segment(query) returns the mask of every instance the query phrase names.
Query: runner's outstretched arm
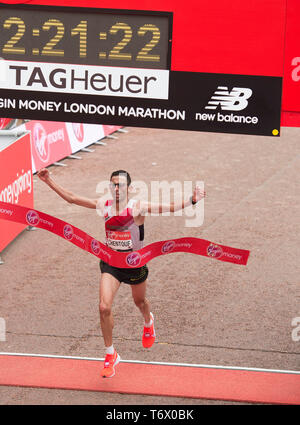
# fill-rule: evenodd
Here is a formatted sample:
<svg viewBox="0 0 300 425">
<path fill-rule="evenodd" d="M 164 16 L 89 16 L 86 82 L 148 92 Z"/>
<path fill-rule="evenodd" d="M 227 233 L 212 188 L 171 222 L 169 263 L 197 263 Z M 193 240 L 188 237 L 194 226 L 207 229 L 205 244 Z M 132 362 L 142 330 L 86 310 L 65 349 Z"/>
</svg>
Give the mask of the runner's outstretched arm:
<svg viewBox="0 0 300 425">
<path fill-rule="evenodd" d="M 206 192 L 202 190 L 197 186 L 196 186 L 193 192 L 193 194 L 189 199 L 170 203 L 171 204 L 156 203 L 152 203 L 141 201 L 138 207 L 136 208 L 140 208 L 140 214 L 143 215 L 146 213 L 154 213 L 175 212 L 185 208 L 189 206 L 194 203 L 195 204 L 206 196 Z"/>
<path fill-rule="evenodd" d="M 37 174 L 40 179 L 44 182 L 54 191 L 62 198 L 69 203 L 75 204 L 83 207 L 96 209 L 97 207 L 98 199 L 92 199 L 80 196 L 72 192 L 65 189 L 61 186 L 56 183 L 50 176 L 48 169 L 42 168 Z"/>
</svg>

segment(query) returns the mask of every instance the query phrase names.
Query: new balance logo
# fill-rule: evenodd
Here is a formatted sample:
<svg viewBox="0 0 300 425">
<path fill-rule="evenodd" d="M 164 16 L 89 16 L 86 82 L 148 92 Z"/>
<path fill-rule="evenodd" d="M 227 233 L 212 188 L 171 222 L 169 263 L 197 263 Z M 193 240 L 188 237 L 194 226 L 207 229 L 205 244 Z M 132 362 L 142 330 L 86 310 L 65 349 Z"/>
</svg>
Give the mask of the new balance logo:
<svg viewBox="0 0 300 425">
<path fill-rule="evenodd" d="M 248 106 L 248 100 L 252 94 L 252 89 L 246 88 L 234 87 L 229 93 L 228 87 L 218 86 L 218 87 L 205 109 L 215 110 L 219 104 L 222 110 L 236 111 L 240 111 L 244 109 Z"/>
</svg>

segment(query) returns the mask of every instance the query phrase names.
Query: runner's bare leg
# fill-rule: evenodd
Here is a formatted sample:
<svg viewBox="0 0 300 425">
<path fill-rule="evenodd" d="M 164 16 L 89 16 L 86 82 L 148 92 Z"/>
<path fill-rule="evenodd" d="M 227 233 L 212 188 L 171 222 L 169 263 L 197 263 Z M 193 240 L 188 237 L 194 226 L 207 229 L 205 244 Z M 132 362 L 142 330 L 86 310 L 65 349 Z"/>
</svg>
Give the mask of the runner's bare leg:
<svg viewBox="0 0 300 425">
<path fill-rule="evenodd" d="M 135 285 L 131 285 L 133 299 L 137 307 L 138 307 L 142 314 L 144 318 L 146 323 L 149 323 L 151 319 L 150 314 L 150 306 L 149 302 L 146 297 L 146 292 L 147 280 L 145 280 L 145 281 L 139 284 Z"/>
<path fill-rule="evenodd" d="M 120 282 L 114 277 L 108 273 L 102 273 L 100 281 L 100 302 L 99 307 L 101 328 L 104 341 L 106 347 L 109 347 L 113 344 L 112 339 L 112 335 L 114 323 L 112 312 L 112 306 L 114 298 L 120 286 Z"/>
</svg>

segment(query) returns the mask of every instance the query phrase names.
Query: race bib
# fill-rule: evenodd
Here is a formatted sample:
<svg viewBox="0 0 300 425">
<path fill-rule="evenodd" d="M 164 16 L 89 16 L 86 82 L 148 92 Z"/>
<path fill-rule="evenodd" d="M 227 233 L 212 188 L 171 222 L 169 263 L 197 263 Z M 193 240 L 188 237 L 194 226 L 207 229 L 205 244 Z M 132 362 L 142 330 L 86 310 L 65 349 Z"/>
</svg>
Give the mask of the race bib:
<svg viewBox="0 0 300 425">
<path fill-rule="evenodd" d="M 116 250 L 128 250 L 132 249 L 133 244 L 132 243 L 131 235 L 130 231 L 121 232 L 119 231 L 108 231 L 110 230 L 106 231 L 106 243 L 109 248 Z"/>
</svg>

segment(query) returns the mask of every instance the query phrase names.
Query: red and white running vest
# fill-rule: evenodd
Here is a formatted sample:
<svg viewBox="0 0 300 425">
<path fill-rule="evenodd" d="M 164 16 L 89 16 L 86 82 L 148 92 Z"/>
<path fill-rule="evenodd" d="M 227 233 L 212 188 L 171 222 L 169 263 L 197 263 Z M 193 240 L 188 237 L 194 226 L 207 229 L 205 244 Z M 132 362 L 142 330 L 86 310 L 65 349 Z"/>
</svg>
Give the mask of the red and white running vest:
<svg viewBox="0 0 300 425">
<path fill-rule="evenodd" d="M 106 245 L 112 249 L 119 251 L 135 251 L 140 249 L 143 247 L 144 233 L 144 225 L 139 226 L 135 224 L 132 212 L 132 207 L 136 201 L 131 198 L 123 211 L 118 215 L 112 215 L 112 210 L 113 200 L 106 201 L 104 208 L 104 213 L 106 237 Z"/>
</svg>

